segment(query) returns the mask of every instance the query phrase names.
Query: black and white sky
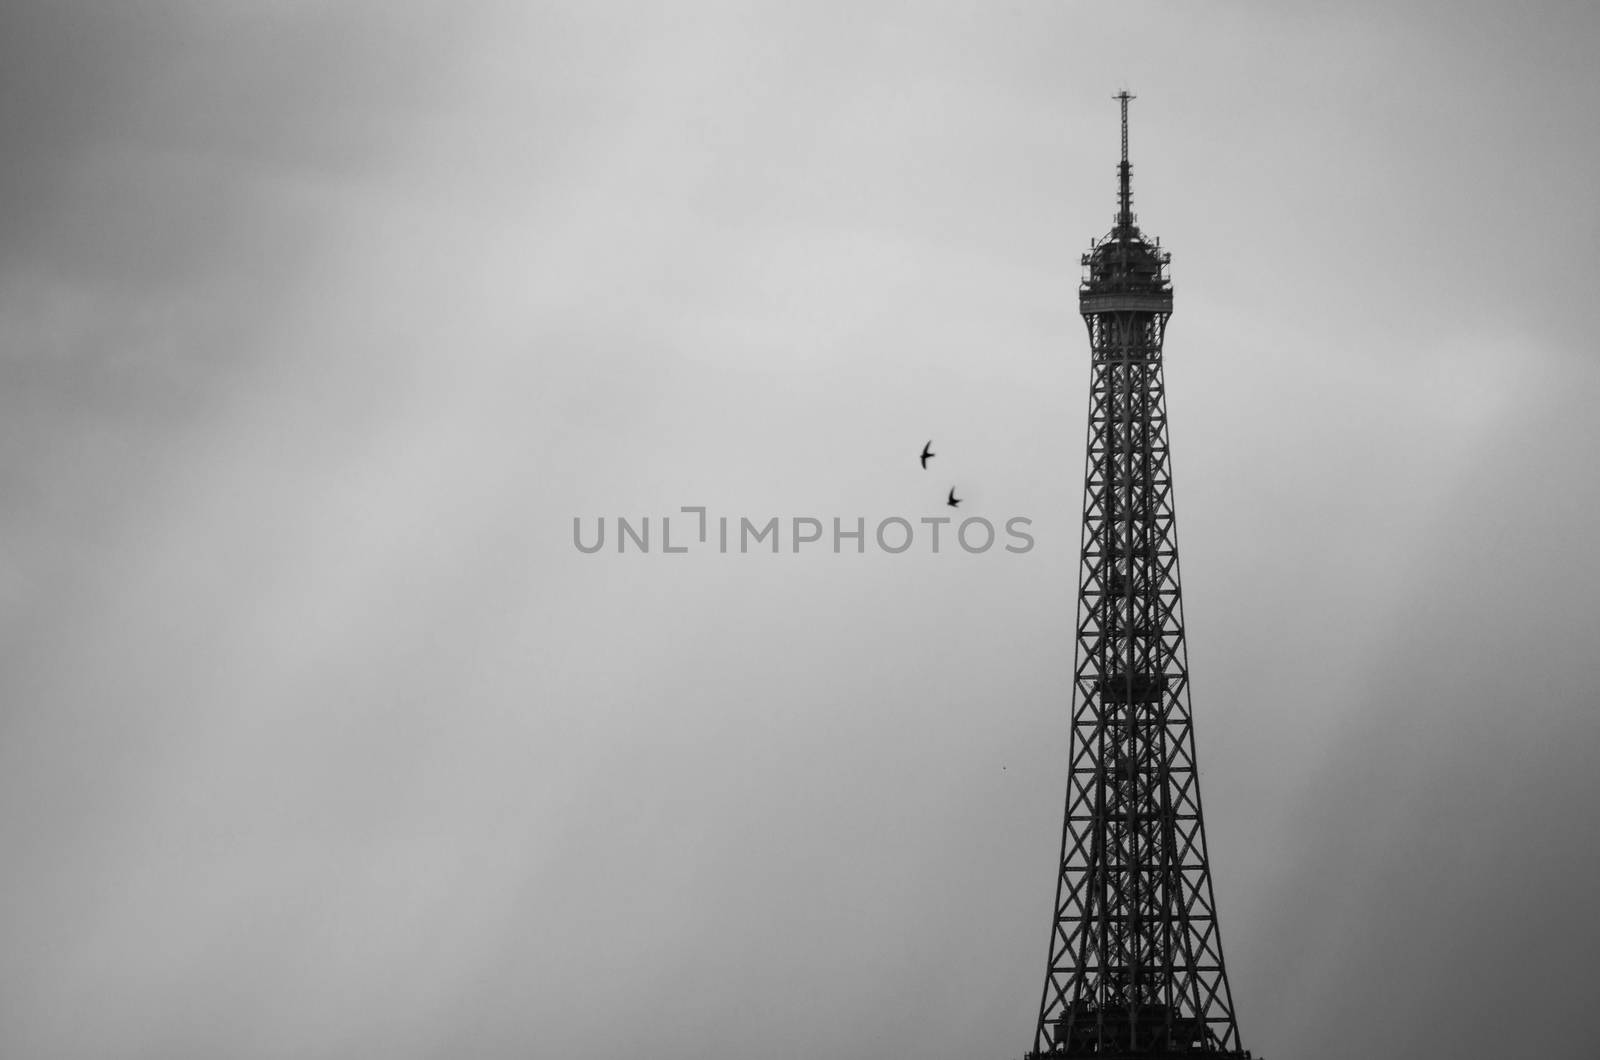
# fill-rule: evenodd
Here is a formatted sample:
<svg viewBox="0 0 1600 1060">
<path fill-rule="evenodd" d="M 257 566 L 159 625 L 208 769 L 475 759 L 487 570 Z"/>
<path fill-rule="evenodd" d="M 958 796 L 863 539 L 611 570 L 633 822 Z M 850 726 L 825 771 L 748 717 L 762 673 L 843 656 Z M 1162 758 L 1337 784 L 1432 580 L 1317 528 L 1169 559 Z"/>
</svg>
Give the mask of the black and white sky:
<svg viewBox="0 0 1600 1060">
<path fill-rule="evenodd" d="M 1088 370 L 1077 260 L 1113 219 L 1118 89 L 1131 89 L 1135 210 L 1173 256 L 1176 307 L 1165 347 L 1191 666 L 1213 877 L 1244 1045 L 1269 1058 L 1591 1055 L 1600 932 L 1600 718 L 1597 713 L 1600 330 L 1600 16 L 1590 4 L 542 3 L 91 2 L 7 3 L 0 21 L 0 1056 L 24 1058 L 1009 1058 L 1028 1048 L 1043 975 L 1061 821 Z M 734 518 L 935 516 L 954 484 L 969 515 L 1034 520 L 1031 553 L 661 554 L 578 553 L 572 519 L 659 518 L 695 504 Z"/>
</svg>

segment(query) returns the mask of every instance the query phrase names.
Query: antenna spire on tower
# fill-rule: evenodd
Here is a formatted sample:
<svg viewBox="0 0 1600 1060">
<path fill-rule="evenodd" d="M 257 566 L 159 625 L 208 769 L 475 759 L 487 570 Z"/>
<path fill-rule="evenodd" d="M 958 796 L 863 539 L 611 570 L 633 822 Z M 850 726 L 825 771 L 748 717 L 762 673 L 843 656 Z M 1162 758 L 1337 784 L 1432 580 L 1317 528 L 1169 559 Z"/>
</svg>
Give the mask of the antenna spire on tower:
<svg viewBox="0 0 1600 1060">
<path fill-rule="evenodd" d="M 1133 225 L 1133 217 L 1131 209 L 1131 187 L 1128 142 L 1128 102 L 1137 97 L 1124 90 L 1112 98 L 1120 100 L 1121 110 L 1121 161 L 1119 167 L 1119 211 L 1117 224 L 1120 229 L 1130 229 Z"/>
</svg>

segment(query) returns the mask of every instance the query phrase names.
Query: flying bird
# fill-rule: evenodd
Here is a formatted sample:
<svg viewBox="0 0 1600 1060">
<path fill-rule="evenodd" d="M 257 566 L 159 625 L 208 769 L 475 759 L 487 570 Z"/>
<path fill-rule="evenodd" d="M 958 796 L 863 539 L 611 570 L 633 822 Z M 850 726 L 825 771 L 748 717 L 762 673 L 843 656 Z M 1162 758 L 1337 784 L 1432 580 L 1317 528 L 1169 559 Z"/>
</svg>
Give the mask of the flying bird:
<svg viewBox="0 0 1600 1060">
<path fill-rule="evenodd" d="M 951 507 L 958 507 L 961 502 L 961 499 L 957 498 L 953 486 L 948 495 L 947 505 Z"/>
<path fill-rule="evenodd" d="M 921 454 L 921 465 L 924 470 L 926 469 L 926 463 L 929 458 L 937 455 L 931 451 L 931 440 L 929 440 Z"/>
</svg>

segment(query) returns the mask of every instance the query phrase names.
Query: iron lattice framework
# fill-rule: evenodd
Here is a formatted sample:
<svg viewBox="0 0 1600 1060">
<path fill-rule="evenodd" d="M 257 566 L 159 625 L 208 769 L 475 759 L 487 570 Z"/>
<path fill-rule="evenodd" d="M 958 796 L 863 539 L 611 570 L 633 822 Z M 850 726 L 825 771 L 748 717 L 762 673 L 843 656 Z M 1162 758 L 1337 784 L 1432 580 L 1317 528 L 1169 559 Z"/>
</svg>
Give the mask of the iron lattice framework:
<svg viewBox="0 0 1600 1060">
<path fill-rule="evenodd" d="M 1049 960 L 1032 1056 L 1247 1056 L 1240 1044 L 1224 963 L 1208 864 L 1190 705 L 1162 361 L 1164 333 L 1172 308 L 1168 253 L 1139 233 L 1131 207 L 1126 93 L 1121 93 L 1122 146 L 1116 226 L 1085 255 L 1080 304 L 1093 351 L 1068 788 Z"/>
</svg>

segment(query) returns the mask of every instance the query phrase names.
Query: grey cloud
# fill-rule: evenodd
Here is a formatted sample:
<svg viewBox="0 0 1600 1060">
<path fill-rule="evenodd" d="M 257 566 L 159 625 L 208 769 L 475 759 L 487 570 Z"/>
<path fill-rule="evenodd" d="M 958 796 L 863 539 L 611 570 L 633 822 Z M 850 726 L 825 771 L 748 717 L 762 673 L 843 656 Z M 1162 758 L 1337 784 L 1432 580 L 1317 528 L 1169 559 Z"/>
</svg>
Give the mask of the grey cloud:
<svg viewBox="0 0 1600 1060">
<path fill-rule="evenodd" d="M 1178 303 L 1168 344 L 1179 522 L 1211 854 L 1245 1044 L 1264 1055 L 1340 1056 L 1350 1027 L 1372 1028 L 1363 1050 L 1398 1057 L 1483 1027 L 1485 1005 L 1527 1012 L 1536 984 L 1558 983 L 1530 1041 L 1551 1052 L 1579 1043 L 1592 931 L 1559 919 L 1594 866 L 1587 655 L 1593 643 L 1591 287 L 1594 71 L 1574 61 L 1593 19 L 1563 9 L 1507 25 L 1492 11 L 1120 7 L 1115 18 L 1061 8 L 669 9 L 569 5 L 445 14 L 419 5 L 9 8 L 0 128 L 13 167 L 0 180 L 0 832 L 14 868 L 0 920 L 0 1053 L 34 1056 L 904 1056 L 1016 1056 L 1035 1012 L 1061 806 L 1087 366 L 1073 300 L 1080 249 L 1110 222 L 1116 88 L 1135 89 L 1135 205 L 1173 253 Z M 1029 555 L 582 556 L 570 547 L 573 516 L 661 516 L 687 505 L 754 516 L 945 515 L 914 457 L 929 435 L 972 514 L 1033 516 Z"/>
</svg>

